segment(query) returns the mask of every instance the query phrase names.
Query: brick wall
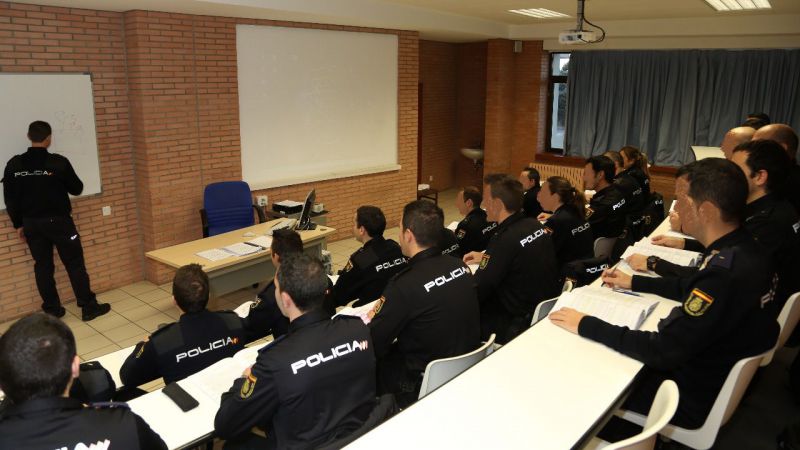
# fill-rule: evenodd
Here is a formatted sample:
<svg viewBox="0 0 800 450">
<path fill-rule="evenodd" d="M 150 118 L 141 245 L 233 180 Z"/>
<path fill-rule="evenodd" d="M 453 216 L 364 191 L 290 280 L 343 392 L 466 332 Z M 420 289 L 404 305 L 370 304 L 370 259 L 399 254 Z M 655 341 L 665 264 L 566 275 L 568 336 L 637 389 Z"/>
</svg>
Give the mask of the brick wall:
<svg viewBox="0 0 800 450">
<path fill-rule="evenodd" d="M 438 189 L 446 189 L 455 185 L 455 173 L 458 159 L 463 158 L 459 153 L 456 134 L 458 73 L 457 68 L 458 44 L 422 40 L 420 44 L 420 81 L 422 85 L 421 114 L 421 144 L 420 179 L 422 183 L 428 183 Z M 429 180 L 433 175 L 433 181 Z"/>
<path fill-rule="evenodd" d="M 118 13 L 0 2 L 0 72 L 88 72 L 92 74 L 94 103 L 102 188 L 102 194 L 73 200 L 73 215 L 82 238 L 86 261 L 93 289 L 99 292 L 140 280 L 143 274 L 143 260 L 140 228 L 136 205 L 136 192 L 127 91 L 123 17 Z M 33 263 L 26 245 L 19 241 L 7 215 L 0 213 L 0 322 L 39 309 L 41 301 L 36 288 L 33 273 Z M 75 298 L 61 263 L 57 260 L 56 279 L 62 301 Z M 112 206 L 112 216 L 102 217 L 101 208 L 106 205 Z"/>
<path fill-rule="evenodd" d="M 511 171 L 511 161 L 513 140 L 514 112 L 514 90 L 515 86 L 513 42 L 505 39 L 493 39 L 488 41 L 485 134 L 485 148 L 484 173 L 507 173 Z"/>
<path fill-rule="evenodd" d="M 457 64 L 457 103 L 456 116 L 457 128 L 456 132 L 457 148 L 471 148 L 477 145 L 484 145 L 485 137 L 485 131 L 487 70 L 487 42 L 467 43 L 458 45 Z M 469 185 L 480 186 L 483 174 L 483 167 L 476 168 L 471 161 L 462 156 L 456 159 L 456 186 L 465 186 Z"/>
</svg>

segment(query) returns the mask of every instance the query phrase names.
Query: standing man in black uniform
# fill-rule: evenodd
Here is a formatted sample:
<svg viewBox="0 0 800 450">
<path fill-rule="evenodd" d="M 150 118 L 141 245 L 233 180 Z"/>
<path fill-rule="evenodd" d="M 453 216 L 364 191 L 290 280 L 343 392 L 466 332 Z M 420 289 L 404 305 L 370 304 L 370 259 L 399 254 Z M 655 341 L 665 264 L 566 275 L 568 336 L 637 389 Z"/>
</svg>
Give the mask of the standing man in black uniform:
<svg viewBox="0 0 800 450">
<path fill-rule="evenodd" d="M 206 309 L 209 296 L 208 277 L 197 263 L 181 267 L 177 270 L 173 280 L 173 300 L 183 312 L 179 320 L 156 331 L 144 341 L 137 344 L 120 369 L 120 379 L 126 387 L 135 387 L 161 377 L 168 383 L 180 380 L 234 354 L 243 348 L 246 341 L 242 320 L 232 311 L 211 312 Z"/>
<path fill-rule="evenodd" d="M 405 205 L 401 221 L 400 244 L 409 261 L 408 267 L 392 278 L 375 308 L 375 316 L 369 324 L 378 360 L 378 393 L 394 393 L 401 407 L 407 406 L 417 399 L 424 369 L 431 360 L 461 355 L 479 347 L 479 309 L 475 286 L 468 267 L 459 259 L 441 254 L 436 244 L 443 225 L 440 209 L 430 202 L 418 200 Z"/>
<path fill-rule="evenodd" d="M 537 169 L 530 167 L 526 167 L 521 172 L 518 179 L 522 186 L 524 191 L 523 196 L 524 196 L 522 209 L 526 217 L 533 218 L 537 218 L 543 211 L 542 207 L 539 203 L 537 198 L 540 187 L 540 175 Z"/>
<path fill-rule="evenodd" d="M 58 319 L 38 312 L 19 320 L 0 338 L 0 385 L 6 396 L 5 402 L 10 403 L 0 419 L 0 448 L 17 450 L 98 448 L 155 450 L 168 448 L 162 440 L 141 417 L 130 411 L 125 404 L 111 404 L 83 405 L 80 401 L 67 397 L 72 384 L 79 374 L 80 360 L 76 353 L 75 339 L 70 329 Z"/>
<path fill-rule="evenodd" d="M 375 358 L 369 330 L 359 318 L 341 316 L 331 319 L 321 310 L 327 287 L 327 278 L 321 261 L 302 253 L 285 258 L 276 276 L 276 300 L 281 310 L 290 320 L 288 333 L 260 350 L 255 364 L 236 380 L 228 392 L 222 395 L 220 407 L 215 418 L 215 429 L 218 436 L 229 441 L 240 441 L 240 448 L 317 448 L 347 436 L 363 424 L 375 405 Z M 268 432 L 266 439 L 248 433 L 253 426 L 260 426 Z"/>
<path fill-rule="evenodd" d="M 605 156 L 595 156 L 588 159 L 585 165 L 583 174 L 584 188 L 588 190 L 595 190 L 596 192 L 589 202 L 589 206 L 586 211 L 586 218 L 590 224 L 595 239 L 602 237 L 620 237 L 625 227 L 626 203 L 623 192 L 614 184 L 614 178 L 615 170 L 613 161 Z"/>
<path fill-rule="evenodd" d="M 362 206 L 357 209 L 354 219 L 354 236 L 359 242 L 363 243 L 363 247 L 352 254 L 346 266 L 339 273 L 339 277 L 333 289 L 334 302 L 336 306 L 342 306 L 353 300 L 358 299 L 354 306 L 360 306 L 371 302 L 378 298 L 391 277 L 405 267 L 406 261 L 396 241 L 382 237 L 386 227 L 386 220 L 382 211 L 374 206 Z"/>
<path fill-rule="evenodd" d="M 36 121 L 29 125 L 28 136 L 32 143 L 26 153 L 13 157 L 7 164 L 2 181 L 4 185 L 4 198 L 8 214 L 21 239 L 27 243 L 35 263 L 34 268 L 37 287 L 43 301 L 42 308 L 45 312 L 58 317 L 64 316 L 65 310 L 61 305 L 54 278 L 53 247 L 55 246 L 67 272 L 78 304 L 82 309 L 82 321 L 89 321 L 110 311 L 110 305 L 98 303 L 95 294 L 91 289 L 79 235 L 71 216 L 71 206 L 68 194 L 79 195 L 83 190 L 83 183 L 78 177 L 67 158 L 60 155 L 49 153 L 47 149 L 52 144 L 52 130 L 48 122 Z"/>
<path fill-rule="evenodd" d="M 459 213 L 465 217 L 458 223 L 455 233 L 459 243 L 461 256 L 473 251 L 481 251 L 485 250 L 489 240 L 495 231 L 497 224 L 493 222 L 488 222 L 486 218 L 486 212 L 480 208 L 482 200 L 482 195 L 479 189 L 472 186 L 468 186 L 463 189 L 457 194 L 456 203 Z"/>
<path fill-rule="evenodd" d="M 773 275 L 769 262 L 754 241 L 740 225 L 747 194 L 747 184 L 741 171 L 732 162 L 713 157 L 689 164 L 676 181 L 677 208 L 682 218 L 685 229 L 711 250 L 698 272 L 689 278 L 628 276 L 620 271 L 605 271 L 603 281 L 613 287 L 653 293 L 683 302 L 658 324 L 659 332 L 638 331 L 613 325 L 568 308 L 551 313 L 550 318 L 557 325 L 608 346 L 645 364 L 645 370 L 638 379 L 638 385 L 623 407 L 645 415 L 662 380 L 673 379 L 681 391 L 678 410 L 670 423 L 693 430 L 703 424 L 730 370 L 738 360 L 764 352 L 775 344 L 779 326 L 763 305 L 770 301 Z"/>
<path fill-rule="evenodd" d="M 505 174 L 490 174 L 484 178 L 484 205 L 489 220 L 498 222 L 497 231 L 490 241 L 485 253 L 473 252 L 464 256 L 464 263 L 480 265 L 474 276 L 477 283 L 481 317 L 481 339 L 487 339 L 492 332 L 496 334 L 498 343 L 505 344 L 530 326 L 532 314 L 540 301 L 554 297 L 560 292 L 558 265 L 551 236 L 547 230 L 535 219 L 525 217 L 520 210 L 522 203 L 522 186 L 518 181 Z"/>
</svg>

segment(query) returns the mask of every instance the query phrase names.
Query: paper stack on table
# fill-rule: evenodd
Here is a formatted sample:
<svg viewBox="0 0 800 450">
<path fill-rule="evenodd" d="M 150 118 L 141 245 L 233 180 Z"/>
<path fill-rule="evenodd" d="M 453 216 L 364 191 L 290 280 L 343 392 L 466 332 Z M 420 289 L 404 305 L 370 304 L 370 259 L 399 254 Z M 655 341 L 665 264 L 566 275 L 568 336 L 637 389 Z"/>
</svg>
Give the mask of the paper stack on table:
<svg viewBox="0 0 800 450">
<path fill-rule="evenodd" d="M 569 292 L 562 293 L 552 310 L 555 311 L 563 307 L 569 307 L 584 313 L 598 318 L 614 325 L 625 326 L 633 330 L 639 329 L 647 317 L 656 307 L 659 301 L 655 299 L 647 298 L 628 291 L 616 291 L 611 289 L 591 286 L 585 286 Z"/>
<path fill-rule="evenodd" d="M 642 254 L 648 256 L 655 256 L 678 265 L 687 266 L 694 266 L 698 265 L 703 256 L 699 253 L 685 250 L 653 245 L 648 238 L 643 238 L 632 246 L 628 247 L 622 255 L 622 260 L 634 254 Z"/>
</svg>

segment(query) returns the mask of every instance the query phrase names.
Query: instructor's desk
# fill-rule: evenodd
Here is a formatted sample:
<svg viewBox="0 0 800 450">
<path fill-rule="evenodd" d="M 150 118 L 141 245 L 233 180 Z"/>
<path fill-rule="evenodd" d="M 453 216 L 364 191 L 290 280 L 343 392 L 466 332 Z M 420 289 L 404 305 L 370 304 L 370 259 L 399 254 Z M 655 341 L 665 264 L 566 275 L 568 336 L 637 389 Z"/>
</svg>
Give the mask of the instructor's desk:
<svg viewBox="0 0 800 450">
<path fill-rule="evenodd" d="M 176 269 L 182 266 L 192 263 L 200 264 L 209 277 L 211 294 L 216 297 L 273 278 L 275 270 L 271 260 L 271 251 L 268 249 L 244 256 L 233 256 L 217 261 L 211 261 L 196 255 L 196 253 L 250 240 L 257 236 L 263 236 L 266 231 L 279 222 L 279 219 L 268 222 L 197 240 L 148 252 L 147 257 Z M 326 237 L 334 233 L 335 229 L 324 226 L 317 226 L 316 230 L 299 231 L 303 244 L 305 253 L 320 257 Z M 243 236 L 248 232 L 256 235 L 252 237 Z"/>
</svg>

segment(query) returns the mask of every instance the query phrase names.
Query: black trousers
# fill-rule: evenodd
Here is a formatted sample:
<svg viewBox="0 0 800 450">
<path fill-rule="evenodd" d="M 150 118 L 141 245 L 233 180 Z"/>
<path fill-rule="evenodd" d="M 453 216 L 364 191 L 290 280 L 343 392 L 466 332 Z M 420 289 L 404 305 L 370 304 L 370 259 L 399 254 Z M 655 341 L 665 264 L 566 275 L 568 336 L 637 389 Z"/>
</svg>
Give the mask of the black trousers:
<svg viewBox="0 0 800 450">
<path fill-rule="evenodd" d="M 50 217 L 48 218 L 24 218 L 23 223 L 24 233 L 32 256 L 35 263 L 34 267 L 36 284 L 43 301 L 42 310 L 50 312 L 58 312 L 61 308 L 60 300 L 56 287 L 54 276 L 53 247 L 57 249 L 60 258 L 68 274 L 79 307 L 91 307 L 97 304 L 96 295 L 91 291 L 89 278 L 85 265 L 84 256 L 79 234 L 71 217 Z"/>
</svg>

